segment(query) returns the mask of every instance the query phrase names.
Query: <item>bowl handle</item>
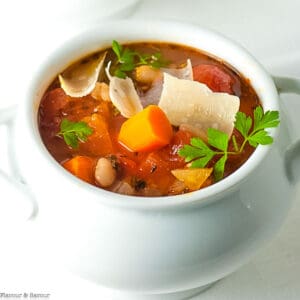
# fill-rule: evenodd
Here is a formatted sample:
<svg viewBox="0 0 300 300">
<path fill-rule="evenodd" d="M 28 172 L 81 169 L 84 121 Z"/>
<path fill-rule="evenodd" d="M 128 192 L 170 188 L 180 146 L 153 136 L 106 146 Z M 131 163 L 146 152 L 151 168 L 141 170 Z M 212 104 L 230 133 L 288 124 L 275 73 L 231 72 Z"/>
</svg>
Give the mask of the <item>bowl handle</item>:
<svg viewBox="0 0 300 300">
<path fill-rule="evenodd" d="M 7 144 L 8 151 L 7 152 L 7 156 L 10 169 L 12 175 L 10 175 L 6 172 L 0 168 L 0 185 L 1 189 L 0 204 L 0 222 L 8 222 L 23 221 L 31 219 L 37 214 L 37 204 L 33 195 L 29 188 L 18 176 L 13 167 L 15 163 L 14 159 L 11 155 L 12 151 L 10 151 L 12 146 L 9 143 L 9 139 L 12 135 L 13 120 L 16 113 L 16 107 L 13 106 L 8 108 L 0 109 L 0 127 L 6 127 L 8 135 Z"/>
<path fill-rule="evenodd" d="M 285 163 L 287 175 L 290 182 L 294 184 L 300 181 L 300 140 L 298 140 L 289 145 L 285 155 Z M 281 77 L 273 76 L 273 79 L 277 88 L 279 94 L 284 94 L 289 93 L 296 94 L 300 94 L 300 78 L 290 77 Z"/>
</svg>

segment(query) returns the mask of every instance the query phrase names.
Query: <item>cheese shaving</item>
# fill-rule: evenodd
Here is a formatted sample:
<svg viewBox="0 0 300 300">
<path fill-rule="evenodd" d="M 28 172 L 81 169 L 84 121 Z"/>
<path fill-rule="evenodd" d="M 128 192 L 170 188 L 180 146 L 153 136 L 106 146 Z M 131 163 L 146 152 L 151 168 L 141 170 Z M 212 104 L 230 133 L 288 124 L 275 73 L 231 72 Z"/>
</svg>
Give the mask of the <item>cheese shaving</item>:
<svg viewBox="0 0 300 300">
<path fill-rule="evenodd" d="M 176 78 L 164 72 L 164 81 L 162 93 L 158 104 L 166 114 L 172 125 L 179 126 L 182 124 L 187 124 L 206 132 L 208 128 L 214 128 L 231 135 L 234 127 L 235 116 L 239 109 L 240 99 L 236 96 L 225 93 L 214 93 L 204 84 L 194 81 Z"/>
</svg>

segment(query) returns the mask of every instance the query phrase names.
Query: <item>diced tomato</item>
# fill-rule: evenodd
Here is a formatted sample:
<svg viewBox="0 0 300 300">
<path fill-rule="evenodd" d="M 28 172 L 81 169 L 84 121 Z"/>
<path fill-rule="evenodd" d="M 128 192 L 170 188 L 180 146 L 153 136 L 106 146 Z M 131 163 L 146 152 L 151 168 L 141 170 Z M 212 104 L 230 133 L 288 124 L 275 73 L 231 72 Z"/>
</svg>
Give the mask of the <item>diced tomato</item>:
<svg viewBox="0 0 300 300">
<path fill-rule="evenodd" d="M 184 167 L 185 163 L 184 159 L 178 155 L 178 151 L 184 144 L 189 144 L 192 135 L 189 131 L 178 130 L 174 135 L 169 145 L 159 150 L 150 153 L 141 160 L 138 171 L 138 176 L 146 180 L 146 182 L 153 186 L 157 188 L 164 194 L 168 193 L 168 189 L 176 178 L 172 175 L 171 170 Z"/>
<path fill-rule="evenodd" d="M 121 171 L 125 177 L 129 175 L 135 175 L 137 171 L 137 163 L 133 160 L 129 158 L 124 155 L 120 154 L 117 155 L 118 162 L 119 162 L 121 167 Z"/>
<path fill-rule="evenodd" d="M 205 84 L 213 91 L 216 92 L 223 92 L 231 94 L 235 94 L 235 78 L 229 74 L 219 66 L 206 64 L 199 64 L 201 65 L 194 66 L 193 69 L 193 74 L 194 80 Z"/>
<path fill-rule="evenodd" d="M 175 177 L 171 174 L 170 169 L 168 162 L 163 160 L 160 156 L 158 152 L 151 152 L 140 164 L 138 172 L 138 176 L 143 179 L 146 180 L 147 184 L 154 186 L 160 190 L 164 194 L 168 192 L 169 187 L 174 181 Z"/>
<path fill-rule="evenodd" d="M 189 144 L 191 139 L 193 136 L 193 134 L 191 132 L 183 130 L 178 130 L 174 135 L 171 141 L 170 145 L 172 154 L 177 154 L 177 152 L 183 145 L 188 144 Z"/>
<path fill-rule="evenodd" d="M 139 171 L 143 173 L 144 176 L 142 177 L 147 177 L 154 173 L 158 174 L 159 173 L 158 171 L 168 170 L 169 169 L 168 162 L 163 160 L 161 156 L 160 156 L 158 152 L 151 152 L 146 156 L 145 160 L 142 161 L 139 167 Z"/>
<path fill-rule="evenodd" d="M 56 89 L 50 91 L 45 94 L 41 102 L 39 110 L 40 118 L 41 122 L 40 120 L 42 126 L 46 126 L 50 128 L 54 127 L 56 131 L 61 121 L 61 110 L 65 107 L 68 102 L 70 98 L 70 97 L 66 95 L 64 91 L 60 88 L 56 88 Z"/>
<path fill-rule="evenodd" d="M 193 135 L 189 132 L 188 131 L 178 130 L 174 135 L 169 145 L 163 149 L 159 150 L 159 154 L 162 158 L 163 159 L 168 162 L 169 166 L 170 169 L 181 168 L 185 165 L 184 159 L 180 156 L 178 154 L 179 149 L 183 147 L 183 145 L 188 144 L 190 143 L 190 139 L 191 139 Z"/>
<path fill-rule="evenodd" d="M 83 97 L 77 98 L 69 97 L 69 101 L 67 105 L 64 107 L 63 112 L 64 117 L 68 118 L 70 120 L 75 121 L 79 121 L 86 116 L 93 114 L 95 112 L 97 112 L 98 108 L 102 106 L 102 105 L 101 101 L 99 101 L 88 95 Z"/>
<path fill-rule="evenodd" d="M 59 133 L 62 116 L 61 112 L 67 104 L 69 100 L 69 96 L 67 96 L 61 88 L 56 88 L 46 93 L 42 99 L 39 110 L 39 120 L 40 132 L 43 140 L 51 154 L 59 161 L 64 160 L 69 156 L 69 149 L 65 143 L 61 138 L 57 137 L 58 131 Z"/>
<path fill-rule="evenodd" d="M 127 119 L 120 114 L 118 114 L 112 118 L 109 130 L 114 148 L 118 149 L 119 152 L 125 153 L 125 155 L 130 155 L 130 151 L 121 145 L 118 141 L 118 136 L 120 129 L 122 125 Z"/>
<path fill-rule="evenodd" d="M 113 112 L 112 104 L 111 102 L 105 101 L 100 101 L 96 108 L 97 112 L 98 113 L 102 115 L 106 120 L 108 122 L 109 122 L 112 116 L 112 110 Z"/>
</svg>

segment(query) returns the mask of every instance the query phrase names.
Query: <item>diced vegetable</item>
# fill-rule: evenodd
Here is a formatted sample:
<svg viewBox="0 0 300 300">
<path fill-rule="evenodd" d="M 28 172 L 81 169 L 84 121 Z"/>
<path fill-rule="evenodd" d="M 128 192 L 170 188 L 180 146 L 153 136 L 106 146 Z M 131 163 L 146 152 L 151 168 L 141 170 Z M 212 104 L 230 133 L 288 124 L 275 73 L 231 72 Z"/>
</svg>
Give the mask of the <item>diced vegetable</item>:
<svg viewBox="0 0 300 300">
<path fill-rule="evenodd" d="M 100 101 L 98 105 L 95 107 L 94 112 L 95 112 L 103 117 L 107 123 L 108 125 L 112 117 L 113 106 L 111 102 L 105 101 Z"/>
<path fill-rule="evenodd" d="M 118 155 L 117 158 L 120 165 L 121 172 L 122 170 L 124 174 L 134 175 L 136 173 L 137 167 L 137 163 L 133 160 L 129 158 L 124 155 Z"/>
<path fill-rule="evenodd" d="M 103 156 L 108 154 L 113 153 L 113 147 L 108 128 L 108 124 L 104 117 L 100 114 L 95 113 L 90 116 L 83 118 L 82 121 L 86 123 L 93 129 L 93 133 L 88 137 L 85 143 L 80 143 L 79 150 L 94 156 Z"/>
<path fill-rule="evenodd" d="M 61 110 L 63 109 L 71 98 L 67 95 L 65 93 L 62 88 L 57 88 L 48 92 L 44 95 L 39 109 L 40 109 L 40 113 L 43 115 L 43 119 L 40 121 L 49 128 L 49 124 L 53 125 L 54 122 L 57 128 L 60 123 L 60 118 L 58 118 Z"/>
<path fill-rule="evenodd" d="M 176 195 L 184 193 L 187 189 L 186 185 L 184 184 L 185 183 L 179 180 L 175 180 L 171 186 L 169 187 L 168 194 L 171 195 Z"/>
<path fill-rule="evenodd" d="M 129 149 L 134 152 L 143 151 L 152 151 L 160 148 L 166 145 L 170 142 L 173 132 L 172 127 L 168 119 L 163 111 L 159 107 L 154 105 L 150 105 L 142 111 L 131 118 L 125 121 L 121 127 L 120 132 L 118 138 L 119 142 L 124 145 Z"/>
<path fill-rule="evenodd" d="M 126 195 L 133 195 L 135 194 L 135 190 L 134 189 L 128 182 L 122 181 L 118 181 L 111 187 L 111 191 L 121 194 Z"/>
<path fill-rule="evenodd" d="M 233 92 L 234 78 L 229 75 L 229 74 L 219 67 L 214 65 L 202 64 L 193 67 L 193 72 L 194 80 L 205 84 L 213 91 L 216 92 L 222 92 L 231 94 L 235 94 Z"/>
<path fill-rule="evenodd" d="M 94 170 L 95 163 L 94 159 L 91 158 L 86 156 L 76 156 L 66 161 L 62 164 L 64 168 L 73 174 L 77 177 L 89 183 L 94 183 L 94 178 L 93 174 L 94 174 L 93 170 Z"/>
<path fill-rule="evenodd" d="M 157 187 L 163 194 L 167 193 L 170 185 L 174 182 L 174 176 L 170 173 L 171 163 L 167 160 L 166 160 L 164 155 L 160 150 L 149 153 L 144 159 L 139 166 L 138 175 L 141 178 L 145 179 L 147 183 L 147 186 Z"/>
<path fill-rule="evenodd" d="M 213 170 L 212 168 L 196 168 L 192 169 L 180 169 L 172 170 L 171 172 L 177 179 L 181 181 L 191 190 L 198 190 L 203 184 L 211 174 Z"/>
</svg>

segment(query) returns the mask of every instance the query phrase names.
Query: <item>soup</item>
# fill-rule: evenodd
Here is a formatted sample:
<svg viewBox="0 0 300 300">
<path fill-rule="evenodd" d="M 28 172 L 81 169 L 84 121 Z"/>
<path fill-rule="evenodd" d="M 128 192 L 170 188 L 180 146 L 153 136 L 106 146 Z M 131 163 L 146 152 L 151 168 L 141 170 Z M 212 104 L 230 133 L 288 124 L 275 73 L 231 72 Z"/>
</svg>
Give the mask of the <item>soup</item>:
<svg viewBox="0 0 300 300">
<path fill-rule="evenodd" d="M 237 169 L 247 160 L 258 144 L 268 144 L 273 141 L 264 128 L 278 126 L 278 112 L 263 112 L 257 95 L 252 87 L 250 82 L 225 62 L 193 48 L 176 44 L 152 42 L 143 42 L 121 45 L 114 40 L 111 48 L 102 50 L 81 59 L 70 66 L 55 78 L 45 93 L 40 103 L 38 117 L 39 131 L 45 146 L 57 162 L 77 177 L 100 188 L 122 194 L 144 196 L 161 196 L 182 194 L 207 187 L 228 176 Z M 273 123 L 262 126 L 262 120 L 272 118 Z"/>
</svg>

